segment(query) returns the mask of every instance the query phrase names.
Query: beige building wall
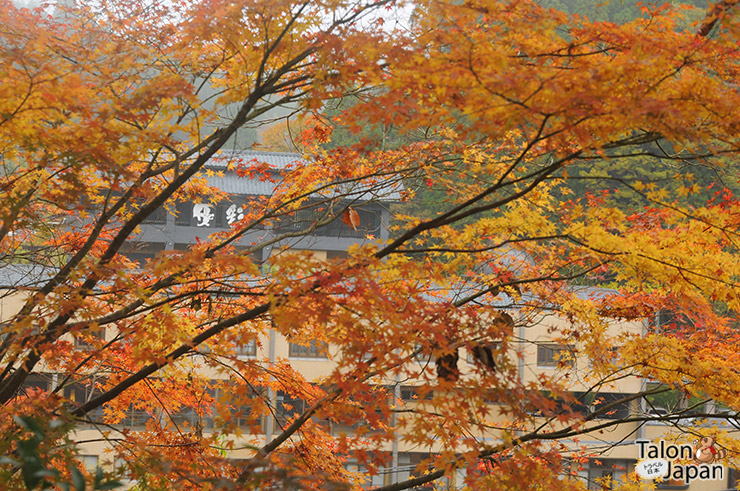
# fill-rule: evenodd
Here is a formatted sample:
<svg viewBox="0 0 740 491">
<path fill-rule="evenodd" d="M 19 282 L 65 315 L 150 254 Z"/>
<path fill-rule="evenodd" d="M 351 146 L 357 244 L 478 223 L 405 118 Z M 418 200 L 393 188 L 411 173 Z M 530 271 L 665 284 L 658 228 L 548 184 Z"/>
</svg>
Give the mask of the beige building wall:
<svg viewBox="0 0 740 491">
<path fill-rule="evenodd" d="M 584 445 L 599 452 L 600 466 L 593 460 L 583 468 L 573 468 L 584 479 L 592 479 L 600 475 L 611 475 L 617 479 L 634 470 L 638 456 L 638 447 L 634 441 L 640 439 L 656 442 L 666 438 L 669 433 L 676 430 L 673 426 L 659 423 L 623 423 L 618 426 L 583 435 L 576 441 L 564 441 L 565 446 L 575 450 Z M 573 365 L 563 367 L 543 365 L 537 349 L 541 345 L 550 346 L 557 345 L 558 331 L 570 328 L 565 320 L 549 315 L 529 327 L 515 327 L 515 342 L 511 343 L 508 355 L 519 359 L 521 380 L 526 383 L 536 380 L 540 373 L 567 375 L 575 392 L 588 389 L 588 361 L 579 354 L 579 347 L 574 345 Z M 334 366 L 330 358 L 336 354 L 335 347 L 329 347 L 329 357 L 295 355 L 291 350 L 289 341 L 282 336 L 276 334 L 272 340 L 267 334 L 261 338 L 255 357 L 270 360 L 281 359 L 288 360 L 295 369 L 312 381 L 319 381 L 330 374 Z M 405 443 L 400 439 L 394 443 L 389 443 L 381 450 L 394 455 L 395 472 L 386 469 L 385 474 L 371 478 L 374 485 L 388 484 L 394 479 L 402 480 L 409 476 L 412 468 L 426 452 L 435 452 L 435 448 L 420 449 Z M 79 449 L 83 464 L 92 468 L 111 459 L 108 452 L 110 448 L 99 430 L 82 426 L 73 435 L 80 442 Z M 6 319 L 19 311 L 25 297 L 22 293 L 7 293 L 0 298 L 0 318 Z M 725 467 L 724 479 L 720 481 L 695 481 L 688 487 L 683 486 L 664 489 L 687 489 L 691 491 L 715 491 L 727 489 L 730 471 Z M 623 332 L 641 335 L 644 328 L 642 323 L 615 323 L 608 326 L 607 335 L 614 337 Z M 629 394 L 639 392 L 643 382 L 635 377 L 627 377 L 612 388 L 615 393 Z M 278 431 L 273 422 L 269 421 L 263 424 L 266 434 L 246 437 L 240 441 L 261 445 Z M 466 354 L 462 349 L 459 366 L 463 373 L 470 369 Z M 251 453 L 247 450 L 232 453 L 232 458 L 247 458 Z M 494 442 L 498 436 L 494 434 L 480 435 Z M 213 378 L 220 378 L 219 373 L 204 374 Z M 461 482 L 462 475 L 448 483 Z M 335 432 L 348 430 L 338 427 L 331 429 Z M 428 368 L 434 370 L 433 360 Z M 108 436 L 115 438 L 115 430 Z M 274 403 L 277 394 L 271 394 Z M 640 410 L 635 403 L 633 411 Z M 602 489 L 593 484 L 592 489 Z"/>
</svg>

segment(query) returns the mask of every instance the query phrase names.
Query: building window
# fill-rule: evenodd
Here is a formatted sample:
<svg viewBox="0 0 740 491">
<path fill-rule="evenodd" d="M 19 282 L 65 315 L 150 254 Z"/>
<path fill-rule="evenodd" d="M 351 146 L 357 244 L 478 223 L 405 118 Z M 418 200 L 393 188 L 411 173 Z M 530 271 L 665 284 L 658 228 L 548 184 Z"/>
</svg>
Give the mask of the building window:
<svg viewBox="0 0 740 491">
<path fill-rule="evenodd" d="M 380 229 L 380 212 L 377 210 L 359 209 L 355 209 L 360 224 L 355 228 L 345 222 L 344 217 L 339 217 L 327 224 L 317 228 L 315 234 L 319 236 L 355 238 L 363 238 L 367 236 L 378 236 Z"/>
<path fill-rule="evenodd" d="M 236 354 L 239 356 L 256 356 L 256 341 L 253 339 L 244 344 L 240 344 L 236 346 Z"/>
<path fill-rule="evenodd" d="M 316 221 L 321 219 L 321 216 L 313 209 L 301 209 L 297 210 L 290 215 L 286 215 L 280 218 L 278 228 L 282 232 L 295 232 L 307 230 L 314 225 Z"/>
<path fill-rule="evenodd" d="M 87 383 L 77 382 L 66 386 L 63 390 L 64 397 L 71 401 L 75 407 L 83 405 L 102 393 L 95 387 L 93 383 Z M 103 422 L 103 411 L 102 407 L 98 407 L 88 412 L 85 416 L 86 420 L 82 427 L 89 425 L 95 426 Z"/>
<path fill-rule="evenodd" d="M 289 356 L 296 358 L 306 358 L 325 359 L 329 357 L 327 355 L 328 351 L 328 346 L 325 342 L 313 340 L 309 344 L 289 343 Z"/>
<path fill-rule="evenodd" d="M 467 350 L 466 362 L 469 364 L 482 364 L 490 368 L 495 368 L 496 359 L 499 357 L 503 349 L 502 342 L 498 341 L 494 342 L 482 342 L 476 345 L 469 346 Z M 477 349 L 477 356 L 473 351 Z"/>
<path fill-rule="evenodd" d="M 124 429 L 142 430 L 146 428 L 146 422 L 153 418 L 148 412 L 142 409 L 136 409 L 132 404 L 125 413 L 125 417 L 121 421 L 116 424 L 116 427 Z"/>
<path fill-rule="evenodd" d="M 611 490 L 618 486 L 619 482 L 625 479 L 628 461 L 619 459 L 601 459 L 597 460 L 593 459 L 589 462 L 588 466 L 581 475 L 587 478 L 588 490 Z"/>
<path fill-rule="evenodd" d="M 427 364 L 435 362 L 435 358 L 429 350 L 420 344 L 416 344 L 414 351 L 414 360 L 418 363 L 423 364 Z"/>
<path fill-rule="evenodd" d="M 173 425 L 180 431 L 194 431 L 200 429 L 202 430 L 202 421 L 195 408 L 191 407 L 183 407 L 169 415 Z M 136 417 L 132 413 L 131 417 L 133 425 L 138 425 L 145 424 L 146 420 L 138 422 L 135 421 Z"/>
<path fill-rule="evenodd" d="M 627 400 L 631 394 L 613 393 L 596 393 L 590 401 L 590 411 L 600 411 L 599 418 L 604 419 L 620 420 L 629 417 L 632 412 L 631 405 L 631 401 Z M 609 405 L 610 410 L 603 410 Z"/>
<path fill-rule="evenodd" d="M 167 212 L 164 206 L 160 206 L 144 219 L 143 222 L 145 224 L 151 224 L 162 225 L 166 224 L 167 218 Z"/>
<path fill-rule="evenodd" d="M 370 470 L 364 465 L 359 463 L 354 459 L 349 459 L 345 462 L 344 467 L 346 470 L 355 474 L 350 477 L 351 481 L 362 489 L 371 489 L 385 485 L 383 468 L 378 468 L 376 475 L 370 475 Z"/>
<path fill-rule="evenodd" d="M 75 335 L 74 340 L 74 345 L 76 349 L 86 351 L 94 350 L 96 344 L 97 344 L 105 339 L 105 328 L 101 328 L 91 332 L 82 332 Z"/>
<path fill-rule="evenodd" d="M 124 245 L 119 253 L 136 263 L 138 267 L 142 267 L 149 261 L 153 259 L 164 251 L 165 245 L 164 243 L 145 242 L 131 242 L 124 244 Z"/>
<path fill-rule="evenodd" d="M 573 347 L 568 345 L 548 344 L 539 344 L 537 347 L 537 367 L 544 367 L 573 366 L 575 362 L 575 352 Z"/>
<path fill-rule="evenodd" d="M 294 396 L 282 391 L 278 391 L 276 395 L 276 404 L 274 414 L 273 431 L 277 432 L 281 431 L 287 427 L 293 419 L 297 417 L 307 410 L 310 404 L 296 396 Z M 330 431 L 331 425 L 328 419 L 319 419 L 311 418 L 315 423 Z"/>
<path fill-rule="evenodd" d="M 96 455 L 80 455 L 79 458 L 83 468 L 89 473 L 94 475 L 96 471 L 99 464 L 99 457 Z"/>
<path fill-rule="evenodd" d="M 229 381 L 211 381 L 215 387 L 208 387 L 207 392 L 213 400 L 214 405 L 208 409 L 203 411 L 203 426 L 206 431 L 211 431 L 216 427 L 217 419 L 221 420 L 218 424 L 232 424 L 252 434 L 264 433 L 266 420 L 265 415 L 261 409 L 265 402 L 257 402 L 266 400 L 266 391 L 259 387 L 249 386 L 249 393 L 242 390 L 235 390 L 235 386 Z M 217 412 L 215 404 L 221 406 Z"/>
<path fill-rule="evenodd" d="M 305 402 L 282 391 L 278 391 L 276 398 L 276 405 L 274 415 L 274 426 L 273 431 L 280 431 L 285 428 L 292 419 L 302 413 L 305 409 Z"/>
<path fill-rule="evenodd" d="M 354 209 L 360 224 L 354 227 L 344 221 L 343 215 L 333 216 L 333 211 L 315 203 L 286 216 L 282 217 L 278 227 L 281 232 L 287 232 L 306 231 L 317 224 L 329 220 L 329 222 L 315 228 L 311 233 L 317 236 L 351 238 L 364 238 L 369 235 L 378 237 L 381 226 L 381 210 L 373 208 L 358 208 Z"/>
<path fill-rule="evenodd" d="M 52 374 L 39 374 L 31 373 L 27 378 L 22 386 L 21 391 L 24 395 L 30 390 L 36 390 L 49 391 L 52 385 L 51 382 L 52 378 Z"/>
<path fill-rule="evenodd" d="M 253 434 L 263 433 L 265 431 L 266 419 L 261 415 L 256 413 L 249 404 L 244 404 L 232 410 L 233 420 L 240 429 L 245 430 Z"/>
<path fill-rule="evenodd" d="M 177 202 L 176 205 L 176 224 L 180 226 L 190 226 L 191 222 L 193 204 L 189 202 Z"/>
<path fill-rule="evenodd" d="M 256 356 L 257 348 L 256 340 L 251 340 L 233 345 L 233 352 L 228 349 L 232 347 L 215 341 L 211 341 L 216 348 L 216 352 L 220 354 L 225 352 L 229 354 L 233 353 L 238 356 L 247 356 L 252 357 Z M 197 348 L 197 352 L 201 354 L 208 354 L 214 351 L 210 344 L 207 342 L 199 345 Z"/>
<path fill-rule="evenodd" d="M 649 320 L 649 331 L 657 333 L 679 333 L 691 328 L 693 325 L 691 319 L 684 314 L 679 313 L 668 310 L 659 310 Z"/>
<path fill-rule="evenodd" d="M 398 483 L 406 480 L 420 477 L 426 474 L 433 469 L 434 464 L 429 462 L 431 460 L 431 455 L 427 453 L 408 452 L 400 452 L 398 455 L 398 467 L 396 470 L 396 479 Z M 445 476 L 438 480 L 436 486 L 428 485 L 424 485 L 412 488 L 419 491 L 430 491 L 438 489 L 455 489 L 451 482 L 449 477 Z M 422 462 L 428 462 L 423 465 Z"/>
<path fill-rule="evenodd" d="M 738 489 L 738 486 L 740 486 L 740 472 L 734 468 L 728 467 L 728 486 L 727 484 L 728 489 Z"/>
<path fill-rule="evenodd" d="M 401 398 L 404 402 L 412 402 L 422 400 L 431 400 L 433 396 L 433 392 L 427 388 L 422 388 L 414 386 L 401 386 L 400 392 Z"/>
</svg>

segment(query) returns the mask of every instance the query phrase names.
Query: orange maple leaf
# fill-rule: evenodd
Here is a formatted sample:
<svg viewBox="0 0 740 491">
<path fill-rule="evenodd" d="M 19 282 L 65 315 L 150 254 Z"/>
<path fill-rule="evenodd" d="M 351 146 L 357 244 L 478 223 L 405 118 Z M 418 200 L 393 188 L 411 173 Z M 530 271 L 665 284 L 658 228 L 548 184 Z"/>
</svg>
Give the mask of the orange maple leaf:
<svg viewBox="0 0 740 491">
<path fill-rule="evenodd" d="M 357 228 L 360 224 L 360 220 L 358 212 L 351 207 L 344 211 L 342 221 L 349 226 L 354 230 L 357 230 Z"/>
</svg>

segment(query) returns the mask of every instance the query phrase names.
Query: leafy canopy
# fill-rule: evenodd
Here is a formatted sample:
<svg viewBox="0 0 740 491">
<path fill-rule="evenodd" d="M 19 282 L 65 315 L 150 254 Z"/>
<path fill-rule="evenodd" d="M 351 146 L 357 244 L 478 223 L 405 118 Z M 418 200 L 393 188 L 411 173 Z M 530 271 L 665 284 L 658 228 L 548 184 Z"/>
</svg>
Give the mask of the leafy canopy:
<svg viewBox="0 0 740 491">
<path fill-rule="evenodd" d="M 696 180 L 731 169 L 738 149 L 738 14 L 735 0 L 718 2 L 687 30 L 680 9 L 653 7 L 626 23 L 594 22 L 524 0 L 419 1 L 405 30 L 380 21 L 403 6 L 387 1 L 246 0 L 177 2 L 105 1 L 60 6 L 54 15 L 18 9 L 5 0 L 0 4 L 0 155 L 0 251 L 5 282 L 0 369 L 4 460 L 1 475 L 5 489 L 80 481 L 75 456 L 27 434 L 63 436 L 27 422 L 59 420 L 100 429 L 96 436 L 122 465 L 113 474 L 137 479 L 139 489 L 298 488 L 343 489 L 361 482 L 344 464 L 357 463 L 374 472 L 390 464 L 393 441 L 427 455 L 412 475 L 378 489 L 406 489 L 466 470 L 469 489 L 583 488 L 582 481 L 560 479 L 592 453 L 572 443 L 581 435 L 614 427 L 631 429 L 651 415 L 633 409 L 668 392 L 738 410 L 737 333 L 739 205 L 734 182 Z M 271 196 L 255 196 L 229 227 L 138 264 L 124 254 L 157 209 L 174 214 L 184 202 L 219 203 L 229 197 L 208 181 L 229 174 L 272 184 Z M 356 229 L 360 202 L 390 190 L 400 195 L 390 239 L 372 236 L 330 261 L 287 247 L 297 238 L 343 216 Z M 281 170 L 234 154 L 240 131 L 259 125 L 268 110 L 288 105 L 312 114 L 302 132 L 305 157 Z M 332 364 L 318 378 L 266 353 L 272 333 L 299 345 L 328 346 Z M 534 334 L 569 349 L 553 357 L 554 371 L 521 366 L 536 350 Z M 345 133 L 367 127 L 395 137 L 391 145 L 356 144 Z M 658 330 L 643 327 L 660 310 L 683 320 Z M 43 374 L 55 374 L 47 392 L 23 389 Z M 426 195 L 433 189 L 431 210 L 402 206 Z M 679 421 L 689 408 L 679 406 L 663 419 Z M 239 356 L 238 348 L 253 343 L 255 357 Z M 723 445 L 736 450 L 739 444 L 724 434 Z M 120 430 L 140 418 L 140 431 Z M 109 482 L 99 475 L 87 479 L 94 486 Z M 352 95 L 354 104 L 337 104 L 335 99 Z M 334 125 L 344 136 L 331 145 Z M 206 166 L 218 158 L 223 170 Z"/>
</svg>

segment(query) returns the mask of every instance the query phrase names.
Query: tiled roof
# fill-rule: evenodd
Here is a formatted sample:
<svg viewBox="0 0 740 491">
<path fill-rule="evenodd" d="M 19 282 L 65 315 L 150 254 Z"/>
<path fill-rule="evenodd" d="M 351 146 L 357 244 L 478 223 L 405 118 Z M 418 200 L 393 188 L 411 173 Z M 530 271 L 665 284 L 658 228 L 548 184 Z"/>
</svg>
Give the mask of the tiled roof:
<svg viewBox="0 0 740 491">
<path fill-rule="evenodd" d="M 261 181 L 257 179 L 252 179 L 240 177 L 233 173 L 225 173 L 221 176 L 211 176 L 207 179 L 210 186 L 214 187 L 229 194 L 236 195 L 262 195 L 269 196 L 273 193 L 277 183 L 269 181 Z"/>
<path fill-rule="evenodd" d="M 258 151 L 235 151 L 231 152 L 223 152 L 206 164 L 206 168 L 222 171 L 222 175 L 207 177 L 210 185 L 232 195 L 272 195 L 278 183 L 256 179 L 240 177 L 233 172 L 226 170 L 229 164 L 247 163 L 254 160 L 267 164 L 278 173 L 282 171 L 287 171 L 295 165 L 305 164 L 305 161 L 301 155 L 296 153 L 266 152 Z M 346 195 L 347 199 L 362 201 L 398 201 L 400 197 L 400 185 L 394 184 L 368 186 L 362 184 L 354 183 L 350 185 L 338 186 L 332 190 L 332 193 Z"/>
<path fill-rule="evenodd" d="M 304 163 L 303 159 L 301 155 L 297 153 L 277 152 L 255 151 L 231 151 L 221 152 L 218 157 L 212 158 L 206 165 L 206 167 L 217 169 L 224 169 L 230 163 L 236 163 L 240 160 L 245 163 L 254 160 L 265 163 L 277 170 L 283 170 L 296 163 Z"/>
<path fill-rule="evenodd" d="M 12 263 L 3 265 L 0 269 L 0 289 L 36 289 L 41 287 L 49 281 L 59 271 L 58 268 L 44 266 L 32 264 L 24 264 Z"/>
</svg>

